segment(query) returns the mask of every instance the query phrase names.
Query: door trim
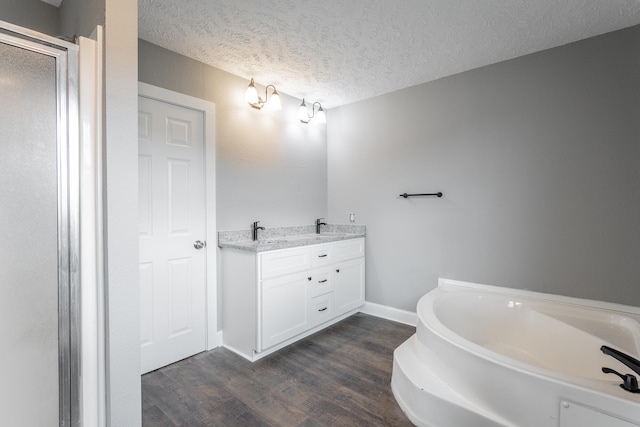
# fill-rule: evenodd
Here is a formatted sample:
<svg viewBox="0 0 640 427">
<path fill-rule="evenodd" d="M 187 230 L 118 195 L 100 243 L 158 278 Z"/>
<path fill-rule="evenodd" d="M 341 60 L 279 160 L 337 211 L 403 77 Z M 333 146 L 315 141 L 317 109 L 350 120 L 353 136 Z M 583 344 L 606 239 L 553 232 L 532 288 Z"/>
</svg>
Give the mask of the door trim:
<svg viewBox="0 0 640 427">
<path fill-rule="evenodd" d="M 82 288 L 81 297 L 81 338 L 82 380 L 81 425 L 85 426 L 106 427 L 107 409 L 106 346 L 105 257 L 104 252 L 103 195 L 102 186 L 104 177 L 102 159 L 103 150 L 102 125 L 103 121 L 102 100 L 102 90 L 103 28 L 98 25 L 90 38 L 78 37 L 79 51 L 79 74 L 80 150 L 81 160 L 80 175 L 80 249 L 80 268 Z"/>
<path fill-rule="evenodd" d="M 215 104 L 209 101 L 193 97 L 141 82 L 138 82 L 138 95 L 147 98 L 202 112 L 204 116 L 204 146 L 205 160 L 204 164 L 206 208 L 206 237 L 207 241 L 206 264 L 206 284 L 205 288 L 206 298 L 206 349 L 210 350 L 219 346 L 221 342 L 221 335 L 218 330 L 217 252 L 216 205 L 215 133 Z"/>
</svg>

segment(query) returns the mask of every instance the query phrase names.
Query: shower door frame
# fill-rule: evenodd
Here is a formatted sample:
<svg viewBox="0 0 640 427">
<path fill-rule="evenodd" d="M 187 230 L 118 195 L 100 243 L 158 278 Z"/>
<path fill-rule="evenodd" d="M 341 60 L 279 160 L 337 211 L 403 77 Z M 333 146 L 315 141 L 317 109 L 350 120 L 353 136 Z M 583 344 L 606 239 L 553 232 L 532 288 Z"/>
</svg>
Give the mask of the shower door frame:
<svg viewBox="0 0 640 427">
<path fill-rule="evenodd" d="M 80 237 L 79 229 L 80 175 L 79 117 L 78 84 L 78 46 L 74 44 L 5 22 L 0 20 L 0 41 L 16 47 L 53 57 L 56 64 L 57 121 L 56 150 L 58 210 L 57 214 L 58 250 L 58 365 L 59 387 L 59 426 L 80 426 L 80 354 L 81 350 L 80 333 Z"/>
</svg>

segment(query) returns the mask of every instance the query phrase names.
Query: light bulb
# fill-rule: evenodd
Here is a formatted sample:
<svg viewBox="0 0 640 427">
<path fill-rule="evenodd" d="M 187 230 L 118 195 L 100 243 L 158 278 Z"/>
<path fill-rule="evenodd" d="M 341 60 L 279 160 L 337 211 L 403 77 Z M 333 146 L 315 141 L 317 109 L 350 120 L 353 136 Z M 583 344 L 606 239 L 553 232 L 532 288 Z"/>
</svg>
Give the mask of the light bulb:
<svg viewBox="0 0 640 427">
<path fill-rule="evenodd" d="M 245 101 L 250 104 L 256 104 L 259 102 L 259 98 L 255 87 L 253 78 L 252 78 L 246 92 L 245 97 Z"/>
<path fill-rule="evenodd" d="M 321 105 L 315 115 L 314 119 L 318 121 L 317 122 L 322 124 L 326 124 L 326 114 Z"/>
<path fill-rule="evenodd" d="M 308 115 L 308 113 L 306 105 L 304 99 L 303 99 L 302 103 L 299 108 L 298 112 L 298 116 L 297 116 L 300 121 L 304 123 L 308 123 L 310 119 Z"/>
<path fill-rule="evenodd" d="M 268 101 L 267 104 L 268 109 L 274 111 L 280 111 L 282 108 L 281 100 L 278 93 L 274 87 L 274 91 Z"/>
</svg>

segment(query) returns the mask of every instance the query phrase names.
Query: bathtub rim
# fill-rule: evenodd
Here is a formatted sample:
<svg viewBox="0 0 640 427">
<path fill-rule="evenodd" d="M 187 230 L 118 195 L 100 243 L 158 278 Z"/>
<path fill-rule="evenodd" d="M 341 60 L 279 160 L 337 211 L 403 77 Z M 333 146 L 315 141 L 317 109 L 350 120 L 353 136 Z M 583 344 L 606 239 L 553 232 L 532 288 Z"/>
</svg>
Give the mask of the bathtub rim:
<svg viewBox="0 0 640 427">
<path fill-rule="evenodd" d="M 420 309 L 426 304 L 432 305 L 438 294 L 437 290 L 466 292 L 475 291 L 506 296 L 515 296 L 526 299 L 541 301 L 548 301 L 631 314 L 635 316 L 640 316 L 640 307 L 630 306 L 620 304 L 531 291 L 448 279 L 438 278 L 438 287 L 422 296 L 417 305 L 418 329 L 422 323 L 431 335 L 432 334 L 463 351 L 469 352 L 474 356 L 519 372 L 552 382 L 567 384 L 574 387 L 582 388 L 609 398 L 614 398 L 639 404 L 638 395 L 630 393 L 618 388 L 605 389 L 604 385 L 618 384 L 617 378 L 613 378 L 609 381 L 592 379 L 575 376 L 533 365 L 504 355 L 475 343 L 456 333 L 443 324 L 433 310 Z"/>
<path fill-rule="evenodd" d="M 464 281 L 448 279 L 438 277 L 438 288 L 456 287 L 466 289 L 474 289 L 487 292 L 521 296 L 527 298 L 542 300 L 547 300 L 574 305 L 597 308 L 605 310 L 629 313 L 640 316 L 640 307 L 604 301 L 573 297 L 556 294 L 539 292 L 522 289 L 491 285 L 482 284 Z"/>
</svg>

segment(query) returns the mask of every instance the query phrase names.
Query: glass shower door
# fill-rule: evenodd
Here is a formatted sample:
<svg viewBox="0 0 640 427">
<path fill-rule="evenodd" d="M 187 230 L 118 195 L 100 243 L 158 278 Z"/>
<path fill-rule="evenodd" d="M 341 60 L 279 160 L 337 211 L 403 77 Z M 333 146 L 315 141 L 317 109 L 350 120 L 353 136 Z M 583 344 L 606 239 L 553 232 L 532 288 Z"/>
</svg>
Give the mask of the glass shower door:
<svg viewBox="0 0 640 427">
<path fill-rule="evenodd" d="M 71 425 L 71 383 L 69 364 L 69 292 L 71 280 L 69 233 L 68 140 L 66 107 L 68 92 L 64 83 L 66 76 L 66 51 L 0 33 L 0 380 L 0 410 L 2 425 L 47 426 Z"/>
</svg>

